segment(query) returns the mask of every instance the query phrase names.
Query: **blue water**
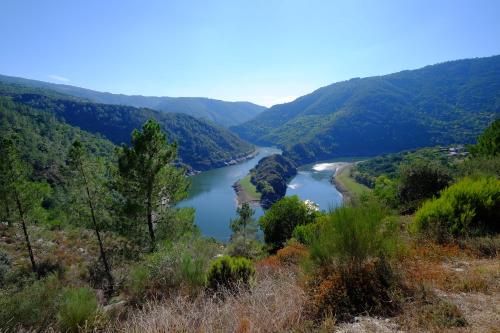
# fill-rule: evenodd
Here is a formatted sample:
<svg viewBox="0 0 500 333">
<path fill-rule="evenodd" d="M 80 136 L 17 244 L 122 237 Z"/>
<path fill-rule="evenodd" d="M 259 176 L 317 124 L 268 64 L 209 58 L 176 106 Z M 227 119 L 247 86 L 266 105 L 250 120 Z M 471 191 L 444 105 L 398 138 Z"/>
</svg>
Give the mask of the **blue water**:
<svg viewBox="0 0 500 333">
<path fill-rule="evenodd" d="M 277 148 L 258 148 L 258 153 L 255 157 L 237 165 L 233 165 L 204 172 L 194 176 L 190 177 L 191 185 L 188 198 L 180 203 L 179 207 L 192 207 L 196 208 L 195 222 L 199 227 L 203 235 L 216 238 L 221 241 L 228 241 L 231 233 L 229 226 L 230 220 L 236 217 L 236 210 L 237 206 L 236 195 L 232 186 L 236 181 L 246 176 L 250 169 L 254 167 L 261 158 L 280 152 Z M 329 180 L 333 170 L 314 171 L 312 165 L 300 169 L 296 177 L 291 180 L 286 195 L 297 195 L 303 200 L 309 199 L 317 203 L 322 210 L 327 210 L 338 205 L 342 202 L 342 197 Z M 263 214 L 263 210 L 258 204 L 254 205 L 256 219 Z"/>
<path fill-rule="evenodd" d="M 254 157 L 239 164 L 211 170 L 190 177 L 191 182 L 191 186 L 188 199 L 183 201 L 178 205 L 181 207 L 193 207 L 196 209 L 195 222 L 201 230 L 203 235 L 216 238 L 221 241 L 228 241 L 231 233 L 229 226 L 230 220 L 236 217 L 237 200 L 235 192 L 232 186 L 236 181 L 246 176 L 250 170 L 256 165 L 261 158 L 281 152 L 279 149 L 271 148 L 258 148 L 258 154 Z M 255 204 L 253 208 L 255 209 L 255 217 L 257 218 L 263 215 L 263 210 L 259 205 Z"/>
<path fill-rule="evenodd" d="M 308 167 L 300 168 L 297 175 L 289 182 L 286 194 L 287 196 L 292 195 L 298 195 L 303 200 L 310 200 L 319 205 L 320 210 L 324 210 L 327 211 L 336 207 L 342 203 L 342 196 L 338 190 L 330 183 L 330 179 L 335 169 L 328 169 L 320 171 L 316 171 L 313 169 L 314 165 Z"/>
</svg>

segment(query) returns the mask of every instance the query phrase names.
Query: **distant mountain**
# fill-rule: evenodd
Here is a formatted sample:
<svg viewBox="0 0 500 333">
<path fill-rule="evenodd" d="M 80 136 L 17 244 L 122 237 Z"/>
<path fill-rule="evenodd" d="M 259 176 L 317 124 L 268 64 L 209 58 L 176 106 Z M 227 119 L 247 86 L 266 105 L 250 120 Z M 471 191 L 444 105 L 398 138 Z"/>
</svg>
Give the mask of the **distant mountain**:
<svg viewBox="0 0 500 333">
<path fill-rule="evenodd" d="M 500 55 L 491 57 L 453 61 L 383 76 L 351 79 L 321 88 L 292 102 L 274 106 L 250 121 L 231 129 L 245 139 L 259 144 L 276 144 L 285 149 L 284 153 L 300 164 L 340 156 L 354 155 L 363 156 L 394 152 L 418 147 L 472 142 L 500 113 Z"/>
<path fill-rule="evenodd" d="M 56 84 L 40 81 L 8 76 L 0 75 L 0 82 L 12 84 L 18 84 L 34 88 L 40 88 L 52 90 L 61 93 L 85 99 L 94 102 L 107 104 L 124 105 L 148 108 L 160 111 L 175 113 L 183 113 L 194 117 L 211 121 L 223 126 L 227 127 L 240 124 L 253 118 L 268 108 L 248 102 L 230 102 L 206 98 L 194 97 L 162 97 L 131 95 L 115 94 L 104 92 L 100 92 L 68 85 Z"/>
<path fill-rule="evenodd" d="M 140 128 L 145 121 L 152 118 L 157 120 L 168 135 L 168 139 L 177 141 L 179 145 L 179 156 L 181 161 L 197 170 L 206 170 L 211 168 L 223 166 L 227 163 L 250 154 L 254 150 L 253 146 L 243 141 L 223 127 L 190 116 L 185 114 L 160 112 L 149 109 L 118 105 L 103 104 L 84 101 L 73 97 L 64 95 L 40 88 L 33 88 L 17 85 L 0 83 L 0 96 L 6 96 L 18 106 L 25 106 L 54 115 L 57 120 L 79 128 L 88 132 L 101 135 L 115 144 L 129 143 L 132 131 L 136 128 Z M 4 110 L 0 107 L 0 114 L 3 118 Z"/>
</svg>

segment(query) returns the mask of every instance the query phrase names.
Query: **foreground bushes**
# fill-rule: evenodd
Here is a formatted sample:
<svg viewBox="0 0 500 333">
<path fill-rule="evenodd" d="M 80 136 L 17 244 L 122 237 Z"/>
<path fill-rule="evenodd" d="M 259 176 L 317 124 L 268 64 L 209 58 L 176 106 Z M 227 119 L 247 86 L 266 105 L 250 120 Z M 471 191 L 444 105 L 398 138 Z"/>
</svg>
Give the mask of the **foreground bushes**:
<svg viewBox="0 0 500 333">
<path fill-rule="evenodd" d="M 0 291 L 0 330 L 13 331 L 22 329 L 35 329 L 42 332 L 50 327 L 59 327 L 60 330 L 66 332 L 75 332 L 84 325 L 91 328 L 98 311 L 98 306 L 95 294 L 91 289 L 85 288 L 63 288 L 60 280 L 54 274 L 49 276 L 28 286 L 24 289 L 20 291 Z"/>
<path fill-rule="evenodd" d="M 355 316 L 363 314 L 388 316 L 393 315 L 400 309 L 401 301 L 400 295 L 401 291 L 399 278 L 393 271 L 388 262 L 379 259 L 371 261 L 366 261 L 357 266 L 350 265 L 336 271 L 324 272 L 309 282 L 308 288 L 312 298 L 311 307 L 312 315 L 317 318 L 332 316 L 341 321 L 349 321 Z"/>
<path fill-rule="evenodd" d="M 98 306 L 97 300 L 94 292 L 88 288 L 79 288 L 75 289 L 65 289 L 62 295 L 62 299 L 57 316 L 57 319 L 60 329 L 65 332 L 78 332 L 80 327 L 92 327 L 97 314 Z"/>
<path fill-rule="evenodd" d="M 293 238 L 301 243 L 306 245 L 310 245 L 313 241 L 319 237 L 322 231 L 329 219 L 329 217 L 325 215 L 321 215 L 316 218 L 314 222 L 309 224 L 296 226 L 292 234 Z"/>
<path fill-rule="evenodd" d="M 500 180 L 493 178 L 483 178 L 477 179 L 465 178 L 443 191 L 441 197 L 425 203 L 416 214 L 415 219 L 414 230 L 427 236 L 431 236 L 438 241 L 444 241 L 450 237 L 476 235 L 487 233 L 498 233 L 500 230 Z"/>
<path fill-rule="evenodd" d="M 313 316 L 320 318 L 333 315 L 337 320 L 349 320 L 354 316 L 364 313 L 379 315 L 390 315 L 399 309 L 400 300 L 397 296 L 402 292 L 398 275 L 394 272 L 388 259 L 397 253 L 399 246 L 397 225 L 394 220 L 387 217 L 387 211 L 376 202 L 369 200 L 357 206 L 351 207 L 340 207 L 328 215 L 328 220 L 321 229 L 320 235 L 311 242 L 309 259 L 312 270 L 311 278 L 308 282 L 308 289 L 312 299 L 312 305 L 311 309 Z"/>
<path fill-rule="evenodd" d="M 234 290 L 227 290 L 221 291 L 221 297 L 215 297 L 210 293 L 203 293 L 193 298 L 178 296 L 166 299 L 161 302 L 150 302 L 145 306 L 130 313 L 126 320 L 119 323 L 116 332 L 137 332 L 146 333 L 171 332 L 309 332 L 314 330 L 305 328 L 305 315 L 304 310 L 307 298 L 296 279 L 296 275 L 286 270 L 280 270 L 273 274 L 264 274 L 249 288 L 240 285 Z"/>
<path fill-rule="evenodd" d="M 207 275 L 207 285 L 210 290 L 232 289 L 239 285 L 249 285 L 249 284 L 255 273 L 255 269 L 254 269 L 251 261 L 245 258 L 238 258 L 227 256 L 222 256 L 212 262 Z"/>
<path fill-rule="evenodd" d="M 38 281 L 18 292 L 5 290 L 0 292 L 0 328 L 6 330 L 14 330 L 22 327 L 26 328 L 35 327 L 40 330 L 46 329 L 50 324 L 54 322 L 57 314 L 58 301 L 61 289 L 61 285 L 56 276 L 51 275 L 45 279 Z"/>
<path fill-rule="evenodd" d="M 166 245 L 157 252 L 147 257 L 143 263 L 132 270 L 129 277 L 126 290 L 133 301 L 140 302 L 148 298 L 163 298 L 173 292 L 178 292 L 188 294 L 194 294 L 204 288 L 206 280 L 206 272 L 210 264 L 211 259 L 215 256 L 220 249 L 215 243 L 208 240 L 196 237 L 189 237 L 175 243 L 171 243 Z"/>
<path fill-rule="evenodd" d="M 328 215 L 328 221 L 322 229 L 319 236 L 311 243 L 311 259 L 317 267 L 326 267 L 332 265 L 342 266 L 357 265 L 364 261 L 375 258 L 392 256 L 398 250 L 398 226 L 395 221 L 387 217 L 388 212 L 375 201 L 369 201 L 354 207 L 340 207 Z"/>
</svg>

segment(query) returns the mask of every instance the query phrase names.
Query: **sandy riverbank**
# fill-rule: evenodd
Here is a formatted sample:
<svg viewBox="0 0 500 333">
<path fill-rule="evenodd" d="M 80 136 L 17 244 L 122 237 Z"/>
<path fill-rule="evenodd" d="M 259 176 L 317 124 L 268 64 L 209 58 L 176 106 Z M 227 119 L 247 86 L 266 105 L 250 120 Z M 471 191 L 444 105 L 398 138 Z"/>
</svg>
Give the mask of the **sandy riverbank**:
<svg viewBox="0 0 500 333">
<path fill-rule="evenodd" d="M 331 179 L 332 184 L 334 185 L 341 194 L 345 203 L 351 202 L 353 198 L 353 194 L 349 191 L 347 186 L 341 181 L 339 176 L 343 173 L 345 172 L 349 172 L 350 168 L 354 165 L 353 163 L 343 162 L 339 162 L 337 167 L 336 167 L 335 171 L 332 176 Z"/>
</svg>

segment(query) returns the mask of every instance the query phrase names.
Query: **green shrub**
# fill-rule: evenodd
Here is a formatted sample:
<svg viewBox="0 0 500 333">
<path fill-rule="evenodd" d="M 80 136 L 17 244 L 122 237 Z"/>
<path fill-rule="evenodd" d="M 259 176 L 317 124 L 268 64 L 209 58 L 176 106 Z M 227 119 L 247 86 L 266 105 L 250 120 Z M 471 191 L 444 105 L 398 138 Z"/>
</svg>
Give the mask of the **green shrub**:
<svg viewBox="0 0 500 333">
<path fill-rule="evenodd" d="M 495 157 L 485 156 L 486 157 L 478 156 L 480 157 L 469 158 L 459 165 L 459 172 L 462 177 L 494 177 L 498 179 L 500 178 L 500 156 L 493 156 Z"/>
<path fill-rule="evenodd" d="M 410 164 L 401 166 L 399 173 L 399 183 L 397 189 L 397 196 L 400 204 L 403 211 L 408 212 L 414 212 L 424 200 L 438 195 L 441 190 L 448 186 L 449 182 L 451 181 L 451 177 L 446 169 L 442 166 L 436 163 L 422 160 L 418 160 Z"/>
<path fill-rule="evenodd" d="M 143 263 L 133 269 L 129 275 L 127 283 L 127 291 L 135 302 L 140 302 L 146 298 L 161 298 L 167 296 L 171 291 L 193 294 L 200 290 L 205 286 L 206 278 L 206 272 L 210 264 L 210 261 L 215 255 L 219 249 L 218 245 L 212 241 L 196 237 L 190 237 L 176 242 L 167 244 L 157 252 L 147 257 Z"/>
<path fill-rule="evenodd" d="M 146 295 L 147 291 L 151 289 L 150 280 L 150 273 L 148 267 L 145 265 L 139 265 L 132 268 L 128 276 L 126 283 L 126 291 L 130 297 L 132 301 L 136 302 L 140 302 L 143 298 L 150 295 Z"/>
<path fill-rule="evenodd" d="M 470 152 L 475 156 L 496 156 L 500 155 L 500 119 L 497 119 L 488 127 L 478 139 L 476 145 L 469 147 Z"/>
<path fill-rule="evenodd" d="M 97 300 L 94 291 L 88 288 L 78 288 L 74 289 L 68 288 L 62 294 L 57 319 L 60 329 L 65 332 L 78 332 L 81 327 L 86 326 L 92 326 L 97 314 L 98 306 Z"/>
<path fill-rule="evenodd" d="M 226 254 L 237 257 L 243 257 L 251 259 L 256 259 L 264 255 L 264 244 L 256 239 L 249 238 L 244 232 L 237 232 L 232 235 L 230 243 L 226 246 Z"/>
<path fill-rule="evenodd" d="M 413 226 L 413 230 L 425 235 L 431 236 L 439 241 L 445 241 L 451 236 L 460 236 L 477 235 L 487 233 L 498 233 L 500 230 L 500 180 L 492 178 L 486 178 L 474 179 L 466 178 L 444 190 L 440 198 L 426 202 L 416 214 Z"/>
<path fill-rule="evenodd" d="M 295 239 L 301 243 L 306 245 L 310 245 L 316 238 L 318 238 L 323 228 L 329 219 L 328 216 L 320 216 L 312 223 L 301 225 L 296 226 L 294 230 L 292 235 Z"/>
<path fill-rule="evenodd" d="M 387 217 L 388 213 L 380 204 L 372 200 L 369 200 L 357 206 L 347 206 L 339 207 L 328 215 L 328 221 L 318 237 L 311 243 L 310 252 L 311 260 L 318 266 L 327 266 L 332 264 L 344 266 L 353 263 L 360 263 L 368 259 L 383 257 L 389 257 L 395 253 L 398 247 L 398 234 L 397 223 L 391 219 Z"/>
<path fill-rule="evenodd" d="M 260 256 L 263 251 L 263 246 L 258 240 L 258 230 L 259 228 L 257 222 L 253 217 L 255 212 L 248 203 L 244 203 L 242 206 L 237 208 L 238 218 L 230 220 L 230 226 L 232 233 L 229 243 L 226 248 L 226 253 L 232 256 L 249 258 L 254 259 Z"/>
<path fill-rule="evenodd" d="M 399 201 L 397 191 L 398 182 L 395 180 L 390 178 L 385 175 L 381 175 L 375 179 L 374 191 L 374 195 L 380 200 L 390 207 L 394 208 L 398 208 L 400 202 Z"/>
<path fill-rule="evenodd" d="M 10 291 L 6 290 L 0 291 L 0 329 L 8 330 L 16 330 L 22 327 L 26 329 L 33 328 L 37 330 L 42 331 L 55 321 L 57 310 L 58 300 L 61 290 L 61 283 L 55 275 L 49 275 L 49 276 L 28 286 L 20 291 Z"/>
<path fill-rule="evenodd" d="M 273 204 L 269 210 L 260 218 L 259 222 L 264 232 L 265 241 L 271 248 L 271 250 L 275 251 L 284 246 L 285 242 L 292 237 L 293 230 L 299 225 L 304 225 L 314 221 L 315 214 L 310 212 L 306 205 L 296 196 L 289 197 L 286 197 Z"/>
<path fill-rule="evenodd" d="M 255 273 L 255 269 L 254 269 L 251 261 L 245 258 L 239 258 L 227 256 L 222 256 L 212 262 L 207 275 L 207 285 L 210 290 L 218 290 L 222 288 L 228 288 L 230 289 L 239 284 L 248 286 Z"/>
<path fill-rule="evenodd" d="M 349 320 L 354 316 L 368 312 L 375 315 L 390 315 L 399 309 L 400 299 L 397 295 L 403 292 L 398 274 L 394 272 L 388 260 L 397 253 L 399 246 L 398 225 L 396 220 L 388 216 L 385 208 L 371 198 L 367 198 L 356 206 L 344 206 L 338 208 L 327 215 L 328 219 L 318 236 L 311 241 L 309 259 L 306 263 L 306 268 L 312 271 L 308 284 L 308 290 L 312 297 L 312 311 L 315 316 L 322 317 L 334 315 L 337 320 Z"/>
</svg>

